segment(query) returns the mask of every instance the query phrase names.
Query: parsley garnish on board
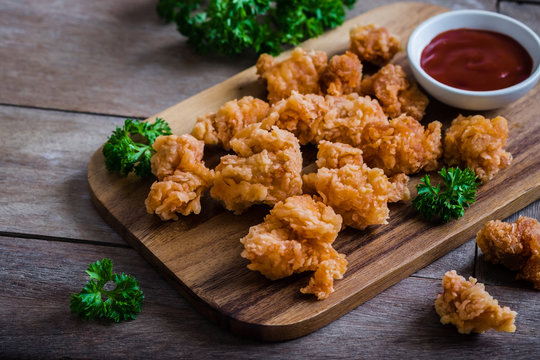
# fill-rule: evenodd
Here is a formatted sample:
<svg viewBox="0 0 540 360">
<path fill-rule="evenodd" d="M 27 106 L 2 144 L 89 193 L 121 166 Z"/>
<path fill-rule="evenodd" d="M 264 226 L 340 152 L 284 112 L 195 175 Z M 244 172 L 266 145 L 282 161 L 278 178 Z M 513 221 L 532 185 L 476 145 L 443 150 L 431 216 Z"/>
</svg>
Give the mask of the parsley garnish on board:
<svg viewBox="0 0 540 360">
<path fill-rule="evenodd" d="M 136 316 L 141 310 L 142 301 L 144 297 L 142 292 L 136 279 L 128 275 L 123 274 L 113 274 L 112 269 L 113 265 L 110 259 L 105 258 L 89 265 L 86 271 L 90 276 L 90 279 L 84 287 L 79 293 L 71 295 L 70 306 L 72 313 L 76 313 L 85 319 L 93 319 L 104 318 L 116 321 L 135 319 Z M 111 290 L 107 290 L 103 287 L 109 282 L 114 282 L 115 288 Z"/>
<path fill-rule="evenodd" d="M 451 219 L 457 219 L 464 215 L 465 209 L 475 202 L 476 190 L 480 183 L 478 182 L 475 173 L 469 168 L 462 170 L 459 168 L 444 168 L 438 173 L 442 178 L 445 187 L 442 190 L 440 184 L 432 187 L 429 175 L 424 176 L 421 181 L 424 182 L 417 185 L 418 196 L 413 199 L 412 204 L 426 219 L 430 220 L 436 217 L 442 219 L 443 222 L 447 222 Z"/>
<path fill-rule="evenodd" d="M 308 38 L 320 35 L 326 29 L 333 28 L 343 23 L 345 16 L 344 6 L 351 7 L 357 0 L 279 0 L 275 1 L 265 0 L 159 0 L 157 6 L 157 13 L 168 22 L 175 22 L 180 33 L 188 37 L 189 43 L 200 53 L 213 52 L 224 55 L 239 54 L 250 48 L 258 53 L 267 52 L 275 55 L 281 52 L 282 45 L 289 44 L 295 45 Z"/>
<path fill-rule="evenodd" d="M 153 123 L 130 119 L 126 119 L 122 128 L 117 127 L 104 145 L 102 152 L 105 157 L 105 163 L 108 170 L 113 171 L 125 176 L 132 172 L 141 177 L 146 177 L 151 175 L 151 167 L 150 160 L 154 152 L 152 145 L 158 136 L 171 134 L 171 130 L 167 122 L 162 119 L 159 118 Z"/>
</svg>

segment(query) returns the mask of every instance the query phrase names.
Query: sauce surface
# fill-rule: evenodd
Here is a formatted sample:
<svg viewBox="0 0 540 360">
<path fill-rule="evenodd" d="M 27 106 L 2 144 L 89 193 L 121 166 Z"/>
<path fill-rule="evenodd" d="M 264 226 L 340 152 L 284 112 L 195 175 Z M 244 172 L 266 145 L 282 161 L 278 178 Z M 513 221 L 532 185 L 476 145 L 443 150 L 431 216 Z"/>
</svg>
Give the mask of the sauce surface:
<svg viewBox="0 0 540 360">
<path fill-rule="evenodd" d="M 435 37 L 424 49 L 421 56 L 421 67 L 431 76 L 440 82 L 456 88 L 475 91 L 484 91 L 502 89 L 516 84 L 524 80 L 531 74 L 533 61 L 531 57 L 521 44 L 509 36 L 492 31 L 462 28 L 446 31 Z"/>
</svg>

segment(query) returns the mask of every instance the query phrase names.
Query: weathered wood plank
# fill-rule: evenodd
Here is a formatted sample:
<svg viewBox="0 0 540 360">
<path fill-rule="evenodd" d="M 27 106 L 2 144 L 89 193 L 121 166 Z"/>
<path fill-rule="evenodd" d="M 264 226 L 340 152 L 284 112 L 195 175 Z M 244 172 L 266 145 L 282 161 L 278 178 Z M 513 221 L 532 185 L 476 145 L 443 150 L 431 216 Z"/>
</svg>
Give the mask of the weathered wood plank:
<svg viewBox="0 0 540 360">
<path fill-rule="evenodd" d="M 518 1 L 501 1 L 499 7 L 499 13 L 510 16 L 522 22 L 531 28 L 536 34 L 540 34 L 540 0 L 536 0 L 536 3 L 522 3 Z"/>
<path fill-rule="evenodd" d="M 5 0 L 0 3 L 0 56 L 2 63 L 0 74 L 0 103 L 100 113 L 147 117 L 224 80 L 255 63 L 256 56 L 244 56 L 233 58 L 196 55 L 176 31 L 174 25 L 164 25 L 158 18 L 155 11 L 156 0 L 75 0 L 68 3 L 61 1 L 50 2 L 46 4 L 29 0 Z M 450 3 L 440 0 L 430 0 L 426 2 L 454 8 L 473 7 L 495 9 L 495 0 L 462 0 Z M 368 1 L 358 1 L 355 8 L 346 15 L 351 18 L 365 11 L 395 1 L 387 0 Z"/>
<path fill-rule="evenodd" d="M 540 320 L 536 296 L 531 290 L 492 286 L 486 287 L 501 303 L 518 311 L 517 332 L 513 334 L 490 332 L 480 335 L 461 335 L 451 326 L 442 326 L 432 304 L 441 287 L 440 280 L 409 278 L 390 288 L 319 331 L 295 340 L 278 343 L 265 343 L 237 337 L 205 320 L 133 250 L 113 247 L 0 237 L 0 281 L 3 291 L 0 301 L 0 357 L 5 359 L 26 358 L 54 359 L 69 358 L 145 359 L 150 358 L 195 358 L 199 359 L 220 358 L 347 358 L 369 359 L 385 357 L 431 359 L 434 355 L 446 359 L 469 358 L 484 356 L 499 358 L 528 359 L 540 350 L 537 334 L 537 325 Z M 115 271 L 128 273 L 138 278 L 145 295 L 143 310 L 134 321 L 115 324 L 106 322 L 83 321 L 69 312 L 69 295 L 80 290 L 88 278 L 84 271 L 88 264 L 106 256 L 113 260 Z"/>
<path fill-rule="evenodd" d="M 100 217 L 90 201 L 87 179 L 87 168 L 90 156 L 107 138 L 115 127 L 123 123 L 123 119 L 111 117 L 95 116 L 58 111 L 48 111 L 8 106 L 0 106 L 0 126 L 2 130 L 2 140 L 0 144 L 0 190 L 0 233 L 31 234 L 50 237 L 73 238 L 77 239 L 126 244 Z"/>
</svg>

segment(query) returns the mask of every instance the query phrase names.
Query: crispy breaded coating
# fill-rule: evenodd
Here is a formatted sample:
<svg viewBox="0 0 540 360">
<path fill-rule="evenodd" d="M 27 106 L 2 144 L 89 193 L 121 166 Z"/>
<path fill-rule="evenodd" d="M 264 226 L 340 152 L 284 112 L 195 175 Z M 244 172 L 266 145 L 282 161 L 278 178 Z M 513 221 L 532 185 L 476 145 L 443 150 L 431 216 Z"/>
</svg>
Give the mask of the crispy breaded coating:
<svg viewBox="0 0 540 360">
<path fill-rule="evenodd" d="M 274 127 L 268 130 L 262 129 L 259 124 L 252 124 L 238 132 L 230 142 L 231 147 L 237 154 L 223 156 L 215 169 L 215 178 L 210 193 L 212 197 L 222 202 L 227 209 L 239 214 L 254 203 L 263 203 L 271 205 L 284 200 L 288 197 L 302 193 L 302 182 L 300 174 L 302 167 L 302 157 L 298 140 L 290 132 Z"/>
<path fill-rule="evenodd" d="M 516 328 L 514 324 L 515 317 L 517 313 L 506 306 L 502 307 L 498 305 L 498 301 L 489 294 L 482 283 L 477 283 L 476 279 L 471 276 L 467 282 L 464 277 L 458 275 L 454 269 L 445 273 L 442 280 L 443 288 L 443 293 L 439 294 L 435 302 L 435 307 L 436 311 L 441 318 L 440 320 L 442 324 L 455 324 L 459 333 L 468 334 L 472 332 L 478 333 L 482 333 L 490 329 L 499 331 L 514 332 Z"/>
<path fill-rule="evenodd" d="M 154 182 L 151 187 L 149 194 L 145 202 L 147 212 L 151 214 L 154 213 L 159 216 L 162 220 L 178 220 L 177 212 L 185 216 L 192 213 L 199 214 L 201 210 L 200 198 L 202 194 L 210 185 L 210 178 L 203 178 L 188 172 L 176 171 L 173 175 L 165 177 L 163 180 Z"/>
<path fill-rule="evenodd" d="M 309 195 L 291 196 L 283 201 L 278 202 L 266 217 L 262 223 L 251 227 L 248 234 L 239 241 L 245 246 L 241 256 L 250 260 L 249 270 L 258 271 L 269 279 L 274 280 L 305 271 L 316 271 L 307 287 L 300 290 L 304 293 L 314 293 L 319 300 L 328 297 L 333 291 L 333 279 L 341 279 L 347 267 L 347 262 L 344 255 L 337 252 L 332 246 L 342 225 L 342 218 L 333 211 L 331 207 L 312 199 Z"/>
<path fill-rule="evenodd" d="M 362 69 L 362 64 L 358 58 L 358 56 L 351 52 L 347 51 L 342 55 L 336 55 L 332 57 L 328 63 L 328 65 L 320 77 L 320 83 L 322 92 L 331 95 L 339 95 L 353 93 L 358 93 L 361 91 Z"/>
<path fill-rule="evenodd" d="M 191 134 L 196 138 L 203 141 L 208 145 L 220 145 L 227 150 L 230 150 L 230 140 L 238 131 L 250 124 L 260 122 L 268 115 L 270 108 L 269 104 L 262 100 L 249 96 L 244 96 L 239 100 L 235 99 L 227 102 L 215 112 L 209 113 L 203 116 L 198 117 Z"/>
<path fill-rule="evenodd" d="M 485 182 L 491 180 L 500 170 L 509 166 L 512 160 L 512 155 L 504 149 L 508 136 L 508 128 L 507 121 L 504 117 L 498 116 L 491 120 L 479 115 L 469 116 L 465 117 L 460 115 L 452 121 L 450 128 L 446 131 L 444 139 L 444 156 L 446 163 L 450 166 L 455 166 L 457 165 L 469 167 L 475 172 L 479 179 Z"/>
<path fill-rule="evenodd" d="M 486 260 L 495 264 L 501 264 L 514 271 L 519 271 L 517 278 L 519 278 L 531 281 L 536 289 L 540 290 L 540 224 L 535 218 L 523 217 L 520 216 L 515 223 L 508 223 L 497 220 L 487 222 L 485 226 L 478 232 L 476 242 L 484 254 Z"/>
<path fill-rule="evenodd" d="M 442 155 L 441 134 L 441 123 L 437 121 L 428 124 L 426 130 L 416 119 L 403 115 L 390 121 L 388 125 L 377 123 L 371 123 L 366 126 L 362 134 L 361 148 L 363 152 L 364 161 L 370 166 L 382 169 L 386 175 L 391 176 L 399 173 L 414 174 L 421 170 L 430 171 L 437 169 L 438 165 L 438 158 Z"/>
<path fill-rule="evenodd" d="M 270 103 L 274 103 L 291 95 L 294 90 L 302 94 L 320 94 L 319 78 L 321 74 L 327 66 L 327 54 L 323 51 L 306 51 L 301 48 L 297 48 L 291 53 L 291 57 L 280 62 L 276 62 L 275 58 L 267 54 L 262 54 L 259 58 L 256 65 L 257 73 L 259 77 L 266 80 L 267 84 L 268 94 L 267 98 Z"/>
<path fill-rule="evenodd" d="M 319 143 L 318 148 L 317 160 L 316 163 L 318 168 L 340 168 L 348 164 L 351 164 L 361 166 L 363 163 L 362 151 L 359 149 L 343 143 L 335 143 L 324 140 Z"/>
<path fill-rule="evenodd" d="M 330 110 L 323 96 L 312 94 L 303 94 L 293 91 L 291 96 L 276 103 L 272 106 L 269 116 L 263 122 L 263 126 L 267 128 L 274 125 L 282 129 L 292 132 L 299 140 L 302 145 L 314 142 L 317 134 L 317 128 L 321 118 Z"/>
<path fill-rule="evenodd" d="M 292 132 L 298 137 L 301 144 L 318 143 L 323 140 L 346 143 L 356 146 L 360 145 L 363 128 L 369 123 L 374 123 L 388 124 L 388 121 L 377 101 L 367 96 L 363 97 L 355 93 L 338 96 L 328 95 L 324 97 L 312 94 L 304 95 L 294 92 L 291 96 L 273 105 L 269 116 L 263 122 L 265 127 L 274 125 Z"/>
<path fill-rule="evenodd" d="M 190 135 L 186 134 L 180 136 L 174 135 L 162 136 L 156 137 L 153 147 L 156 152 L 151 159 L 151 165 L 152 173 L 160 180 L 171 175 L 178 169 L 182 171 L 198 173 L 202 171 L 200 166 L 204 167 L 202 160 L 204 153 L 204 143 Z"/>
<path fill-rule="evenodd" d="M 148 214 L 154 213 L 164 220 L 178 220 L 177 213 L 188 215 L 192 213 L 199 214 L 201 210 L 200 199 L 204 191 L 211 185 L 213 178 L 213 171 L 205 167 L 203 160 L 204 143 L 187 134 L 181 136 L 171 135 L 157 137 L 152 147 L 157 151 L 151 159 L 152 172 L 158 177 L 158 181 L 153 183 L 145 203 Z"/>
<path fill-rule="evenodd" d="M 374 96 L 379 100 L 386 115 L 391 118 L 394 118 L 404 114 L 412 117 L 419 121 L 423 118 L 426 108 L 429 103 L 427 96 L 421 92 L 416 84 L 408 80 L 405 72 L 400 65 L 389 64 L 381 68 L 375 75 L 365 77 L 362 81 L 362 94 Z"/>
<path fill-rule="evenodd" d="M 386 224 L 389 216 L 388 202 L 410 199 L 410 193 L 407 187 L 408 177 L 402 174 L 390 180 L 386 177 L 381 169 L 371 169 L 365 164 L 360 164 L 356 153 L 354 160 L 338 168 L 320 167 L 316 173 L 307 174 L 303 176 L 305 192 L 315 194 L 326 204 L 330 206 L 343 217 L 344 224 L 359 229 L 365 229 L 368 225 Z M 335 152 L 342 152 L 349 145 L 341 144 L 323 143 L 318 155 L 318 164 L 339 165 L 339 161 L 328 148 L 332 146 L 336 148 Z"/>
<path fill-rule="evenodd" d="M 362 96 L 355 93 L 351 94 L 336 96 L 327 95 L 325 98 L 329 110 L 320 121 L 317 127 L 317 134 L 315 137 L 316 144 L 325 139 L 332 142 L 339 142 L 357 146 L 361 145 L 361 135 L 366 125 L 374 123 L 381 124 L 388 124 L 388 120 L 378 102 L 368 96 Z"/>
<path fill-rule="evenodd" d="M 381 66 L 389 62 L 400 49 L 400 40 L 395 36 L 390 34 L 386 28 L 382 27 L 377 27 L 373 24 L 368 24 L 370 25 L 356 26 L 350 30 L 350 51 L 356 54 L 360 60 L 372 63 L 376 65 Z"/>
</svg>

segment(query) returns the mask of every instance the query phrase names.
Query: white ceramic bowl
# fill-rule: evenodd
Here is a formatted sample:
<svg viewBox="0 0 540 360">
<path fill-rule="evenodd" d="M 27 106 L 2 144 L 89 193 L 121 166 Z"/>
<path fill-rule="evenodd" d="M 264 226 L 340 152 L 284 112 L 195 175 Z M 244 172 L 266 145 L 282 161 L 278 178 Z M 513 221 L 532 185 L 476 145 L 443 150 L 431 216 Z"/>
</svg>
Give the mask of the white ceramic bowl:
<svg viewBox="0 0 540 360">
<path fill-rule="evenodd" d="M 424 89 L 434 97 L 442 102 L 455 107 L 470 110 L 485 110 L 498 108 L 508 105 L 526 94 L 538 81 L 540 77 L 540 38 L 532 30 L 522 23 L 510 17 L 493 12 L 477 10 L 458 10 L 444 13 L 433 17 L 425 21 L 415 29 L 408 40 L 407 49 L 407 54 L 411 69 L 415 78 Z M 531 75 L 523 81 L 515 85 L 503 89 L 488 91 L 474 91 L 458 89 L 444 84 L 434 79 L 421 68 L 420 61 L 422 52 L 435 36 L 447 30 L 465 28 L 489 30 L 505 34 L 519 42 L 529 53 L 533 60 L 533 66 Z"/>
</svg>

